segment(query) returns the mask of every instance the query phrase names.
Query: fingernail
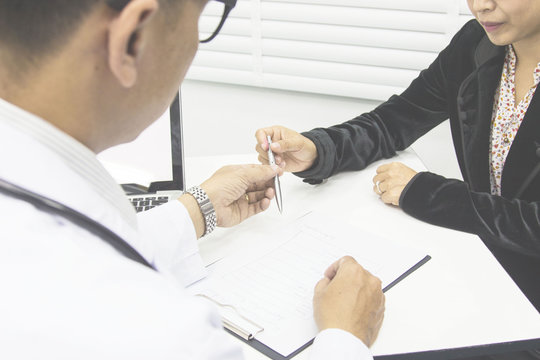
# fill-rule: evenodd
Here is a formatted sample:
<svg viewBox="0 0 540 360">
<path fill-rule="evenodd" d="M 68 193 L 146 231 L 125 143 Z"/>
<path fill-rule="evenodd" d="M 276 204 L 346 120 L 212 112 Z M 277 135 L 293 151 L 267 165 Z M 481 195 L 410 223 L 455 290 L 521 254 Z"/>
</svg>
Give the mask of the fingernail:
<svg viewBox="0 0 540 360">
<path fill-rule="evenodd" d="M 271 164 L 271 168 L 275 171 L 279 170 L 278 169 L 278 165 L 273 164 L 272 166 Z"/>
</svg>

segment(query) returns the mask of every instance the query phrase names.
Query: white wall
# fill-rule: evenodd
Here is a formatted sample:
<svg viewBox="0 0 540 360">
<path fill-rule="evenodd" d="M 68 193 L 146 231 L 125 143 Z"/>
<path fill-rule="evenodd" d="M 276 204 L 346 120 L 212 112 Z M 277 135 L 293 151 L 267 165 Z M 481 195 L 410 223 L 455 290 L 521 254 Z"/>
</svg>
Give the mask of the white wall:
<svg viewBox="0 0 540 360">
<path fill-rule="evenodd" d="M 223 154 L 243 154 L 254 152 L 255 142 L 254 133 L 259 128 L 277 124 L 286 126 L 298 131 L 303 131 L 322 126 L 328 126 L 348 120 L 375 107 L 379 102 L 332 96 L 311 94 L 234 85 L 228 85 L 187 80 L 182 87 L 182 97 L 184 121 L 184 136 L 186 156 L 205 156 Z M 447 121 L 415 143 L 413 147 L 428 168 L 432 171 L 448 177 L 460 178 L 460 174 L 454 154 Z"/>
<path fill-rule="evenodd" d="M 255 154 L 255 131 L 259 128 L 277 124 L 289 127 L 300 132 L 317 127 L 325 127 L 348 120 L 377 106 L 380 102 L 343 97 L 269 89 L 236 85 L 230 85 L 186 80 L 182 87 L 185 157 L 194 157 L 232 154 Z M 133 182 L 147 185 L 152 181 L 171 179 L 170 140 L 168 113 L 154 124 L 133 142 L 113 148 L 102 153 L 99 157 L 120 183 Z M 461 178 L 455 158 L 447 121 L 415 143 L 413 147 L 429 170 L 448 177 Z"/>
</svg>

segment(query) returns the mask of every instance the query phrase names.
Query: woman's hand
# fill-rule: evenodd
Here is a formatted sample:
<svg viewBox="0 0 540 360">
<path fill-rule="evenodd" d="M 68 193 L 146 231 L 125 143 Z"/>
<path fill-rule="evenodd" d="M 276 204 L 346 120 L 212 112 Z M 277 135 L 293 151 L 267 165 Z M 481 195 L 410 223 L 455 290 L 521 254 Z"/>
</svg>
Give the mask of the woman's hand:
<svg viewBox="0 0 540 360">
<path fill-rule="evenodd" d="M 309 169 L 313 164 L 317 157 L 317 150 L 315 144 L 309 139 L 295 131 L 281 126 L 275 126 L 257 130 L 256 135 L 257 143 L 256 150 L 259 154 L 259 161 L 263 164 L 268 164 L 268 145 L 267 136 L 270 136 L 272 141 L 271 149 L 275 155 L 275 159 L 276 165 L 289 172 L 297 172 Z"/>
<path fill-rule="evenodd" d="M 381 198 L 384 203 L 399 206 L 399 199 L 404 188 L 417 173 L 417 172 L 402 163 L 396 162 L 382 165 L 376 169 L 377 174 L 373 179 L 374 184 L 373 189 Z"/>
</svg>

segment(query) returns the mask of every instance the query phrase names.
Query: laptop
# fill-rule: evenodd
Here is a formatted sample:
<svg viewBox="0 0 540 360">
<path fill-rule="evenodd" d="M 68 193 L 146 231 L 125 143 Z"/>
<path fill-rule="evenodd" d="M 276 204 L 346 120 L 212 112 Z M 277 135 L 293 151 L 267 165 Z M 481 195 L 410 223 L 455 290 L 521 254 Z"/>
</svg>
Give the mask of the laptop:
<svg viewBox="0 0 540 360">
<path fill-rule="evenodd" d="M 185 191 L 185 176 L 181 98 L 179 91 L 169 108 L 160 118 L 132 142 L 116 146 L 99 154 L 98 158 L 112 175 L 121 185 L 137 212 L 145 211 L 177 198 Z"/>
</svg>

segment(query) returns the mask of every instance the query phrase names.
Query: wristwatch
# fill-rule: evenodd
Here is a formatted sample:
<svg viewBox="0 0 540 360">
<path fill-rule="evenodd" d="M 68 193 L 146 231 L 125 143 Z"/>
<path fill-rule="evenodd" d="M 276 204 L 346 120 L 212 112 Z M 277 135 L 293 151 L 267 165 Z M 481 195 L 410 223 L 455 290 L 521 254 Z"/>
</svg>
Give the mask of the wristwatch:
<svg viewBox="0 0 540 360">
<path fill-rule="evenodd" d="M 205 191 L 198 186 L 194 186 L 190 188 L 185 192 L 189 193 L 196 199 L 205 222 L 205 231 L 203 236 L 210 234 L 215 228 L 217 224 L 217 217 L 213 206 Z"/>
</svg>

